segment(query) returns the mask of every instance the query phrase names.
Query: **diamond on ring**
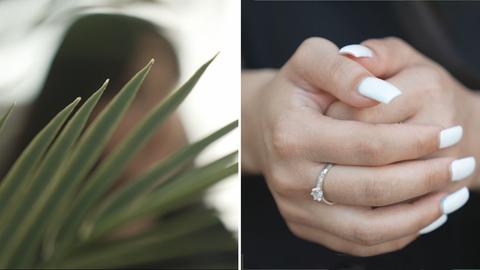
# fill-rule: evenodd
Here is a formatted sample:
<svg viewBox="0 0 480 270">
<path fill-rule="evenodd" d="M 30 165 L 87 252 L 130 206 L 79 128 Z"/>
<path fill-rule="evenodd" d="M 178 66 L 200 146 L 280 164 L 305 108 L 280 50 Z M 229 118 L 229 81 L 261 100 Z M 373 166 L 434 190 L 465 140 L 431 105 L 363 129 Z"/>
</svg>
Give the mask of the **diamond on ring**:
<svg viewBox="0 0 480 270">
<path fill-rule="evenodd" d="M 323 200 L 323 192 L 321 188 L 315 187 L 313 189 L 312 187 L 312 192 L 310 193 L 313 197 L 314 200 L 320 202 Z"/>
</svg>

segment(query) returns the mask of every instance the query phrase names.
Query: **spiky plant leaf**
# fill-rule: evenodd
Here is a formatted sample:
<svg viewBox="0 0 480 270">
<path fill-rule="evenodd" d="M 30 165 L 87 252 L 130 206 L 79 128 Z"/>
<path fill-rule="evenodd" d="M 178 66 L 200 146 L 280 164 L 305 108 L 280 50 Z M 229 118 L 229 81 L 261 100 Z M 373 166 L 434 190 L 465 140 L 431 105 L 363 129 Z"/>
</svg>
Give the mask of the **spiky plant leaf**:
<svg viewBox="0 0 480 270">
<path fill-rule="evenodd" d="M 60 261 L 52 261 L 47 265 L 52 268 L 59 268 L 66 266 L 79 268 L 104 267 L 111 266 L 113 261 L 116 267 L 125 267 L 134 264 L 138 264 L 144 262 L 138 258 L 139 255 L 147 253 L 151 256 L 162 256 L 166 249 L 170 249 L 167 243 L 183 237 L 197 233 L 219 224 L 219 220 L 212 211 L 203 209 L 181 213 L 173 219 L 168 219 L 156 227 L 138 235 L 124 239 L 115 240 L 104 243 L 101 243 L 93 248 L 81 248 L 71 255 Z M 181 253 L 181 248 L 176 252 Z"/>
<path fill-rule="evenodd" d="M 154 133 L 168 116 L 172 112 L 178 107 L 191 91 L 207 68 L 214 59 L 213 58 L 199 68 L 189 80 L 153 109 L 151 113 L 140 123 L 133 130 L 107 158 L 100 164 L 84 187 L 80 191 L 79 195 L 70 208 L 65 216 L 64 223 L 58 234 L 59 249 L 63 250 L 77 241 L 77 236 L 74 232 L 78 230 L 82 220 L 96 202 L 121 174 L 128 163 Z"/>
<path fill-rule="evenodd" d="M 184 169 L 197 157 L 199 153 L 212 143 L 225 135 L 238 126 L 238 121 L 234 121 L 206 137 L 196 142 L 186 146 L 181 149 L 167 158 L 158 162 L 157 164 L 152 165 L 150 169 L 143 174 L 133 180 L 123 188 L 103 202 L 99 209 L 92 218 L 96 219 L 100 216 L 107 216 L 115 212 L 121 211 L 123 209 L 136 202 L 136 199 L 142 198 L 142 195 L 150 191 L 156 186 L 172 178 L 175 174 Z"/>
<path fill-rule="evenodd" d="M 188 197 L 201 191 L 222 179 L 231 175 L 237 172 L 238 164 L 231 164 L 236 159 L 237 151 L 228 155 L 202 167 L 191 170 L 183 174 L 171 182 L 166 184 L 160 189 L 154 191 L 150 194 L 145 196 L 129 208 L 120 210 L 114 213 L 109 216 L 99 217 L 96 225 L 86 224 L 83 231 L 85 238 L 97 238 L 112 230 L 133 220 L 154 214 L 159 215 L 183 206 L 184 204 L 189 202 Z"/>
<path fill-rule="evenodd" d="M 222 226 L 218 218 L 208 219 L 212 215 L 203 210 L 179 214 L 180 209 L 201 205 L 201 190 L 238 171 L 235 152 L 205 166 L 192 169 L 187 166 L 204 148 L 236 127 L 238 122 L 233 122 L 202 140 L 184 147 L 170 157 L 155 164 L 134 181 L 115 192 L 103 201 L 99 200 L 112 185 L 126 164 L 159 126 L 189 93 L 211 60 L 195 73 L 192 78 L 153 110 L 112 153 L 100 162 L 99 166 L 91 173 L 115 128 L 131 103 L 151 66 L 152 61 L 129 81 L 80 137 L 83 130 L 106 85 L 93 94 L 67 122 L 69 116 L 78 102 L 77 100 L 65 108 L 40 132 L 23 152 L 0 184 L 0 199 L 8 204 L 0 204 L 0 267 L 9 268 L 54 267 L 70 268 L 75 267 L 102 267 L 106 268 L 134 266 L 164 259 L 170 259 L 216 251 L 228 251 L 236 248 L 235 242 L 229 235 L 212 228 Z M 161 218 L 160 222 L 155 222 L 149 230 L 132 235 L 124 239 L 111 238 L 116 229 L 152 217 Z M 209 239 L 209 246 L 202 243 L 189 243 L 188 247 L 172 251 L 171 247 L 185 244 L 188 239 Z"/>
<path fill-rule="evenodd" d="M 0 255 L 0 263 L 4 258 L 14 256 L 10 259 L 17 263 L 23 262 L 32 257 L 35 251 L 34 247 L 41 239 L 38 232 L 43 231 L 52 209 L 57 204 L 56 199 L 60 196 L 56 196 L 55 191 L 59 183 L 60 178 L 53 178 L 57 168 L 61 168 L 67 161 L 67 155 L 71 152 L 70 149 L 77 140 L 95 106 L 102 95 L 108 84 L 108 79 L 79 109 L 67 124 L 53 144 L 44 160 L 34 176 L 32 180 L 33 184 L 23 197 L 19 199 L 17 204 L 12 210 L 16 212 L 16 218 L 9 225 L 11 229 L 10 240 L 5 243 L 9 248 Z"/>
<path fill-rule="evenodd" d="M 49 146 L 72 111 L 80 100 L 78 98 L 70 104 L 53 118 L 49 123 L 31 142 L 16 161 L 3 180 L 0 189 L 0 218 L 0 230 L 9 222 L 4 212 L 10 208 L 7 207 L 12 205 L 10 199 L 20 194 L 20 184 L 25 187 L 29 184 L 26 183 L 37 166 Z M 0 240 L 0 248 L 2 248 L 1 244 L 5 242 Z M 0 239 L 5 235 L 1 234 Z"/>
<path fill-rule="evenodd" d="M 0 134 L 3 130 L 4 126 L 6 123 L 11 113 L 12 112 L 15 105 L 16 104 L 12 104 L 8 110 L 0 119 Z"/>
<path fill-rule="evenodd" d="M 59 186 L 57 187 L 56 196 L 61 197 L 57 199 L 57 205 L 52 211 L 48 230 L 45 237 L 45 247 L 44 252 L 47 256 L 51 255 L 55 246 L 56 233 L 62 225 L 73 195 L 77 192 L 76 188 L 80 185 L 97 161 L 108 142 L 109 139 L 136 95 L 142 83 L 149 72 L 154 61 L 152 60 L 132 78 L 120 91 L 95 120 L 84 133 L 73 152 L 71 160 L 64 168 L 59 170 L 54 178 L 61 178 Z"/>
</svg>

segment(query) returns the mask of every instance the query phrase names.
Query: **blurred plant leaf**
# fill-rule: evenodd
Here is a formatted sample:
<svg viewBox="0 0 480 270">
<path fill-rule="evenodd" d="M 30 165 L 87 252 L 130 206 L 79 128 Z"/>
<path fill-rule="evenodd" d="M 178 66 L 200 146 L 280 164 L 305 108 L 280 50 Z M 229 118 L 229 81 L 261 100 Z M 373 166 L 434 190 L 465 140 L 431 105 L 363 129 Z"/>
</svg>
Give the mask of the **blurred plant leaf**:
<svg viewBox="0 0 480 270">
<path fill-rule="evenodd" d="M 149 63 L 132 78 L 120 91 L 83 134 L 74 151 L 71 160 L 64 168 L 59 170 L 54 178 L 59 178 L 64 180 L 54 180 L 60 182 L 55 194 L 56 207 L 51 214 L 48 230 L 45 237 L 45 255 L 49 256 L 49 253 L 53 252 L 55 245 L 56 234 L 66 217 L 68 208 L 72 201 L 71 199 L 78 190 L 76 190 L 95 164 L 100 156 L 113 132 L 135 97 L 143 81 L 149 72 L 153 62 L 153 58 Z"/>
<path fill-rule="evenodd" d="M 52 209 L 56 204 L 55 197 L 55 190 L 58 185 L 59 178 L 52 178 L 57 170 L 57 168 L 61 168 L 67 162 L 67 154 L 71 153 L 70 149 L 77 140 L 95 106 L 102 95 L 108 84 L 108 79 L 98 91 L 93 94 L 80 108 L 68 123 L 50 148 L 49 152 L 42 162 L 34 177 L 30 180 L 33 184 L 26 192 L 9 210 L 14 211 L 16 215 L 9 224 L 9 231 L 10 241 L 6 241 L 7 250 L 0 255 L 0 263 L 3 258 L 15 255 L 11 260 L 20 262 L 32 257 L 36 250 L 32 248 L 37 245 L 40 239 L 38 231 L 43 231 Z"/>
<path fill-rule="evenodd" d="M 154 133 L 168 116 L 172 112 L 178 107 L 191 91 L 206 69 L 214 59 L 214 57 L 198 69 L 190 79 L 155 107 L 149 115 L 141 122 L 133 130 L 105 159 L 93 173 L 86 185 L 80 191 L 79 195 L 68 210 L 62 223 L 64 223 L 58 234 L 59 249 L 64 250 L 67 246 L 75 244 L 77 240 L 77 236 L 74 232 L 78 230 L 82 220 L 91 208 L 121 174 L 128 163 Z"/>
<path fill-rule="evenodd" d="M 174 218 L 168 219 L 156 227 L 138 235 L 124 239 L 115 240 L 104 243 L 101 243 L 93 248 L 84 248 L 80 247 L 72 256 L 67 257 L 62 261 L 49 263 L 47 267 L 56 268 L 62 268 L 63 265 L 77 268 L 106 267 L 124 267 L 142 263 L 144 260 L 138 260 L 138 256 L 143 253 L 148 253 L 152 256 L 162 256 L 166 249 L 170 249 L 167 243 L 191 234 L 219 224 L 221 223 L 211 210 L 201 209 L 179 214 Z"/>
<path fill-rule="evenodd" d="M 15 105 L 16 104 L 12 104 L 8 110 L 2 117 L 1 119 L 0 117 L 0 134 L 3 130 L 4 126 L 6 123 L 9 117 L 12 112 Z"/>
<path fill-rule="evenodd" d="M 236 244 L 229 234 L 217 229 L 223 226 L 213 213 L 204 209 L 189 211 L 182 210 L 201 203 L 201 195 L 203 190 L 224 178 L 237 172 L 236 151 L 204 166 L 192 169 L 189 165 L 206 147 L 232 130 L 239 124 L 236 120 L 201 140 L 186 146 L 164 160 L 158 162 L 132 182 L 119 189 L 104 200 L 100 200 L 112 186 L 125 166 L 163 122 L 184 100 L 213 59 L 205 64 L 181 87 L 153 109 L 151 113 L 110 153 L 93 169 L 113 132 L 134 98 L 139 88 L 152 65 L 152 61 L 132 78 L 82 134 L 84 128 L 92 112 L 106 87 L 107 82 L 88 99 L 67 122 L 80 99 L 74 101 L 52 119 L 32 141 L 22 153 L 0 184 L 0 268 L 58 267 L 62 268 L 83 267 L 106 268 L 125 267 L 221 251 L 232 251 L 236 249 Z M 122 239 L 112 238 L 115 232 L 133 223 L 152 218 L 161 218 L 146 231 L 142 231 Z M 1 129 L 12 108 L 0 121 Z"/>
<path fill-rule="evenodd" d="M 173 181 L 165 184 L 160 189 L 156 190 L 142 198 L 128 209 L 122 209 L 108 216 L 98 218 L 96 225 L 86 224 L 83 231 L 85 238 L 97 238 L 104 235 L 107 232 L 117 228 L 121 225 L 124 225 L 133 220 L 146 217 L 153 214 L 160 215 L 183 206 L 189 202 L 188 197 L 201 191 L 215 183 L 237 172 L 238 168 L 238 164 L 231 164 L 236 158 L 237 152 L 232 153 L 209 164 L 186 172 L 178 177 Z"/>
<path fill-rule="evenodd" d="M 0 232 L 2 227 L 8 223 L 4 216 L 5 209 L 9 209 L 7 206 L 11 205 L 10 201 L 13 196 L 19 192 L 19 187 L 25 187 L 27 183 L 23 183 L 23 180 L 30 176 L 40 161 L 49 146 L 72 111 L 79 101 L 79 99 L 77 99 L 56 115 L 44 129 L 38 133 L 36 137 L 31 142 L 16 161 L 3 180 L 0 186 L 0 218 Z M 4 242 L 0 240 L 0 250 Z M 0 239 L 5 235 L 1 234 Z"/>
<path fill-rule="evenodd" d="M 127 207 L 133 203 L 138 199 L 142 198 L 142 195 L 150 191 L 156 186 L 163 183 L 190 164 L 198 155 L 203 150 L 212 143 L 225 135 L 238 126 L 238 121 L 234 121 L 208 136 L 196 142 L 184 147 L 169 157 L 156 163 L 148 170 L 146 172 L 130 182 L 122 189 L 109 198 L 99 207 L 99 211 L 95 214 L 94 219 L 99 216 L 109 216 L 112 212 L 119 211 Z"/>
</svg>

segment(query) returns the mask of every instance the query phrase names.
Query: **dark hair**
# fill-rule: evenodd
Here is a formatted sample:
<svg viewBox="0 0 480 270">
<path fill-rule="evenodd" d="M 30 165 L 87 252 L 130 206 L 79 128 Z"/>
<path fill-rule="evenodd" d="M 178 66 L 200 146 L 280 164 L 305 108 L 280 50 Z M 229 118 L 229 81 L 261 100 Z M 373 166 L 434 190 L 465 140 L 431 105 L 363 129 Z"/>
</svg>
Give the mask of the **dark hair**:
<svg viewBox="0 0 480 270">
<path fill-rule="evenodd" d="M 55 56 L 45 83 L 42 90 L 31 107 L 26 118 L 27 123 L 17 139 L 16 145 L 6 161 L 2 175 L 10 167 L 21 152 L 33 138 L 48 122 L 52 118 L 69 103 L 77 97 L 87 98 L 102 85 L 106 79 L 110 77 L 110 84 L 104 95 L 104 99 L 114 95 L 133 74 L 127 74 L 140 41 L 142 37 L 148 36 L 153 37 L 162 43 L 162 49 L 167 50 L 175 59 L 174 68 L 178 79 L 178 65 L 173 47 L 169 41 L 161 35 L 158 27 L 144 20 L 128 16 L 108 14 L 95 14 L 82 17 L 72 24 L 65 36 Z M 145 63 L 151 59 L 145 59 Z M 135 68 L 140 69 L 141 66 Z"/>
</svg>

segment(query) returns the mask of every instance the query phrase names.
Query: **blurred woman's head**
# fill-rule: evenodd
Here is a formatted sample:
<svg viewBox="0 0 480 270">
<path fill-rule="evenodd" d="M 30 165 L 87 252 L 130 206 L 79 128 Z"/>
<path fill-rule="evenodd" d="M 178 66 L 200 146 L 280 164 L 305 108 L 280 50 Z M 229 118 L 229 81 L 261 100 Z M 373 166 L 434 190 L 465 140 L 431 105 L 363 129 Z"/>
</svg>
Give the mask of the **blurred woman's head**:
<svg viewBox="0 0 480 270">
<path fill-rule="evenodd" d="M 31 106 L 25 129 L 17 142 L 17 146 L 8 163 L 9 166 L 32 139 L 51 118 L 76 97 L 82 97 L 85 101 L 109 77 L 110 83 L 102 98 L 93 114 L 97 115 L 108 102 L 129 79 L 153 57 L 156 61 L 137 96 L 113 136 L 107 148 L 107 152 L 120 142 L 124 135 L 130 131 L 140 119 L 144 116 L 176 85 L 179 75 L 178 61 L 174 49 L 171 44 L 161 33 L 157 27 L 146 21 L 136 18 L 119 15 L 96 14 L 82 17 L 73 24 L 67 32 L 53 61 L 43 89 L 36 100 Z M 154 161 L 162 158 L 186 142 L 184 131 L 178 116 L 173 115 L 136 157 L 127 170 L 126 174 L 130 176 L 150 165 Z"/>
</svg>

